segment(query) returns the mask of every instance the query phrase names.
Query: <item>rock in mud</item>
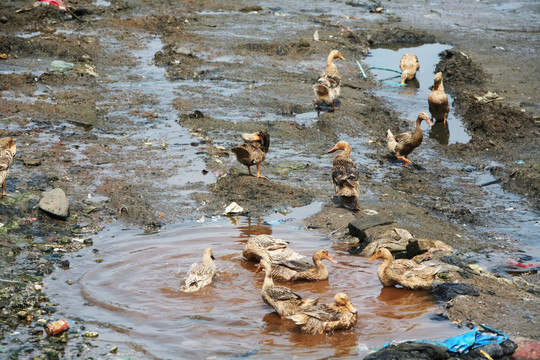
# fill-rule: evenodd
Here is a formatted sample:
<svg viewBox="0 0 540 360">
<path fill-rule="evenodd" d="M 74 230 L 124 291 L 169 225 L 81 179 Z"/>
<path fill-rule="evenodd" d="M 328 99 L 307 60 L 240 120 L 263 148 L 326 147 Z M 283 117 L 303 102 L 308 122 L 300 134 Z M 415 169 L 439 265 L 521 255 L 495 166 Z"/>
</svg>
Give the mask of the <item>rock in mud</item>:
<svg viewBox="0 0 540 360">
<path fill-rule="evenodd" d="M 351 235 L 359 238 L 361 242 L 365 241 L 368 236 L 365 231 L 370 228 L 378 226 L 388 225 L 393 223 L 394 219 L 389 216 L 385 215 L 378 214 L 373 216 L 365 216 L 359 219 L 357 219 L 349 223 L 348 228 Z"/>
<path fill-rule="evenodd" d="M 55 188 L 55 189 L 48 191 L 43 192 L 41 199 L 38 205 L 40 209 L 48 213 L 61 218 L 67 218 L 69 211 L 69 201 L 66 196 L 63 190 L 59 188 Z"/>
<path fill-rule="evenodd" d="M 419 360 L 423 359 L 430 360 L 440 360 L 449 359 L 450 357 L 446 349 L 442 346 L 424 343 L 412 342 L 399 343 L 401 344 L 390 345 L 380 350 L 365 357 L 364 360 L 384 360 L 389 359 L 412 360 Z"/>
</svg>

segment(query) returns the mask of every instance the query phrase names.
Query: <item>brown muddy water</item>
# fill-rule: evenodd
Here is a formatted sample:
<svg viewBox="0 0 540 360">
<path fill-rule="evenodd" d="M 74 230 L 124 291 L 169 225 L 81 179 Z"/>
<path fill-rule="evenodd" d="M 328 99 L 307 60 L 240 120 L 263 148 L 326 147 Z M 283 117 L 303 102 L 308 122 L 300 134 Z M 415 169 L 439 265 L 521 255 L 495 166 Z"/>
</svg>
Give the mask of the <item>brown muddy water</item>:
<svg viewBox="0 0 540 360">
<path fill-rule="evenodd" d="M 428 292 L 382 287 L 376 275 L 379 262 L 369 262 L 366 258 L 349 254 L 343 246 L 305 229 L 293 218 L 302 218 L 318 211 L 321 204 L 315 203 L 285 215 L 275 214 L 265 219 L 240 218 L 232 222 L 225 217 L 203 218 L 193 223 L 180 225 L 158 234 L 141 235 L 131 230 L 109 230 L 99 241 L 99 253 L 88 249 L 74 256 L 84 259 L 83 263 L 70 270 L 58 270 L 48 282 L 49 296 L 63 299 L 62 315 L 73 320 L 102 325 L 98 341 L 129 346 L 148 357 L 163 358 L 207 358 L 215 359 L 245 357 L 268 359 L 280 356 L 316 358 L 362 356 L 392 340 L 428 339 L 449 337 L 464 332 L 451 324 L 435 320 L 442 311 Z M 309 335 L 297 333 L 293 321 L 283 320 L 261 300 L 262 273 L 256 273 L 256 264 L 242 260 L 242 250 L 248 238 L 260 234 L 270 234 L 290 242 L 292 249 L 308 256 L 318 249 L 328 249 L 339 264 L 327 264 L 331 275 L 328 281 L 285 284 L 305 297 L 319 297 L 322 302 L 333 302 L 334 293 L 342 291 L 347 293 L 359 312 L 359 321 L 353 329 L 326 335 Z M 213 283 L 196 293 L 184 293 L 180 291 L 181 282 L 192 263 L 201 259 L 203 248 L 212 246 L 218 270 Z M 67 280 L 73 280 L 76 284 L 68 285 Z M 96 259 L 104 259 L 96 265 Z"/>
</svg>

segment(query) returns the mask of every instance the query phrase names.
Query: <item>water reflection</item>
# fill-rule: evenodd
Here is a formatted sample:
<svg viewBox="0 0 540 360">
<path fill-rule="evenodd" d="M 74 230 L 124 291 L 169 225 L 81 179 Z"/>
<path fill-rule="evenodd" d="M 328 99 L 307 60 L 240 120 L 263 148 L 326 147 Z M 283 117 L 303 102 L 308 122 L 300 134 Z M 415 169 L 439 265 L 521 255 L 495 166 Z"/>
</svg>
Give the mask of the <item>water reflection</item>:
<svg viewBox="0 0 540 360">
<path fill-rule="evenodd" d="M 400 87 L 399 92 L 399 94 L 403 95 L 416 96 L 419 88 L 420 88 L 420 84 L 418 79 L 415 76 L 414 78 L 405 82 L 405 86 Z"/>
<path fill-rule="evenodd" d="M 380 294 L 377 299 L 387 305 L 386 307 L 381 307 L 378 314 L 382 316 L 394 319 L 410 319 L 418 317 L 424 314 L 429 310 L 433 308 L 432 302 L 433 298 L 428 291 L 409 290 L 404 288 L 386 287 L 382 287 Z"/>
<path fill-rule="evenodd" d="M 435 121 L 435 122 L 429 131 L 429 138 L 431 138 L 435 140 L 440 144 L 445 146 L 449 144 L 450 133 L 449 126 L 445 125 L 442 121 Z"/>
</svg>

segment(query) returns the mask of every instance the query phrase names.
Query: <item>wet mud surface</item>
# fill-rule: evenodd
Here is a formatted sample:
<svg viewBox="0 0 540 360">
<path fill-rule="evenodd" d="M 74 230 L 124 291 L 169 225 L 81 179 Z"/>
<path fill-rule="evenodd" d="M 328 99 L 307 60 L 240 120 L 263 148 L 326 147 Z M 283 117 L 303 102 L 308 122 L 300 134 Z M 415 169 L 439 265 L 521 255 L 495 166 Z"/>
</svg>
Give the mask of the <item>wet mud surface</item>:
<svg viewBox="0 0 540 360">
<path fill-rule="evenodd" d="M 438 239 L 450 244 L 464 260 L 482 262 L 492 254 L 527 255 L 523 249 L 533 249 L 531 262 L 538 262 L 538 248 L 522 242 L 522 234 L 535 230 L 534 225 L 514 234 L 500 231 L 501 223 L 516 221 L 510 213 L 523 213 L 528 223 L 538 221 L 540 183 L 538 99 L 538 29 L 529 29 L 539 4 L 525 2 L 520 21 L 511 21 L 521 14 L 484 2 L 466 5 L 449 2 L 427 10 L 399 1 L 388 2 L 382 14 L 370 13 L 366 7 L 340 2 L 312 6 L 260 3 L 260 9 L 241 11 L 248 3 L 207 2 L 172 4 L 113 1 L 102 4 L 74 0 L 68 12 L 45 6 L 15 12 L 30 5 L 16 0 L 0 8 L 0 53 L 8 56 L 0 62 L 0 136 L 12 136 L 19 149 L 6 184 L 10 196 L 0 199 L 2 292 L 3 314 L 1 323 L 3 344 L 18 338 L 17 353 L 52 357 L 64 354 L 96 355 L 88 337 L 40 344 L 35 321 L 62 304 L 45 297 L 37 285 L 62 265 L 62 254 L 94 245 L 92 240 L 107 227 L 136 227 L 152 233 L 171 225 L 220 214 L 234 200 L 245 209 L 244 216 L 258 217 L 319 201 L 323 210 L 303 221 L 305 226 L 346 245 L 356 246 L 357 240 L 348 233 L 348 222 L 369 215 L 340 208 L 328 175 L 333 157 L 325 153 L 340 139 L 353 144 L 353 158 L 360 170 L 360 207 L 384 214 L 416 237 Z M 465 144 L 438 145 L 425 137 L 424 144 L 410 156 L 415 165 L 406 169 L 386 150 L 386 129 L 409 130 L 413 124 L 372 92 L 380 85 L 358 77 L 358 65 L 373 47 L 402 46 L 435 42 L 453 46 L 442 53 L 436 69 L 443 72 L 446 90 L 454 99 L 452 105 L 472 139 Z M 456 298 L 444 306 L 449 320 L 467 326 L 484 323 L 513 335 L 539 340 L 538 320 L 539 278 L 535 271 L 524 271 L 517 276 L 467 276 L 454 280 L 471 284 L 482 294 L 478 297 Z M 316 114 L 311 87 L 324 67 L 326 55 L 336 47 L 347 60 L 336 62 L 342 76 L 342 93 L 336 111 Z M 270 181 L 247 176 L 247 169 L 237 162 L 230 148 L 241 142 L 239 134 L 264 129 L 271 135 L 270 151 L 260 170 Z M 36 208 L 42 191 L 62 187 L 71 202 L 68 220 L 53 219 Z M 493 90 L 506 99 L 483 104 L 474 98 Z M 51 69 L 51 60 L 71 61 L 75 68 L 64 72 Z M 478 28 L 495 35 L 488 41 L 477 33 Z M 491 191 L 492 185 L 479 186 L 479 180 L 493 183 L 499 191 Z M 312 40 L 317 29 L 320 41 Z M 465 9 L 471 18 L 461 17 Z"/>
</svg>

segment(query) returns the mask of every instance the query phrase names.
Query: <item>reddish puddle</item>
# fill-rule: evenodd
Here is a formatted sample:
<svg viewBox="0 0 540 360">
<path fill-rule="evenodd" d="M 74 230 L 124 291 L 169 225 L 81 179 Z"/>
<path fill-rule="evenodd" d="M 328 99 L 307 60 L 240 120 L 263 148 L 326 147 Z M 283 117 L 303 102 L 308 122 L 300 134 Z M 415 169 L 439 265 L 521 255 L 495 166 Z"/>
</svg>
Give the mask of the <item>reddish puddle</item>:
<svg viewBox="0 0 540 360">
<path fill-rule="evenodd" d="M 181 226 L 160 234 L 137 236 L 127 231 L 95 241 L 95 248 L 101 250 L 96 254 L 90 249 L 77 253 L 71 260 L 72 268 L 66 271 L 56 271 L 47 288 L 48 292 L 58 292 L 59 307 L 61 313 L 72 320 L 82 319 L 99 326 L 99 341 L 128 345 L 150 358 L 198 358 L 202 359 L 243 358 L 269 359 L 280 356 L 316 358 L 362 356 L 392 340 L 429 339 L 441 339 L 464 332 L 447 322 L 430 320 L 430 316 L 442 312 L 428 292 L 382 287 L 376 275 L 379 262 L 368 262 L 366 258 L 348 254 L 344 246 L 301 229 L 293 221 L 270 227 L 260 221 L 242 218 L 237 226 L 225 219 Z M 242 260 L 241 252 L 248 238 L 258 234 L 270 234 L 290 242 L 290 247 L 297 252 L 311 256 L 316 249 L 328 249 L 339 264 L 326 263 L 330 273 L 329 281 L 305 283 L 289 283 L 285 285 L 307 297 L 320 297 L 320 301 L 332 303 L 335 292 L 346 292 L 359 312 L 359 321 L 353 329 L 326 335 L 308 335 L 296 333 L 293 321 L 283 320 L 262 301 L 260 294 L 264 273 L 255 273 L 255 264 Z M 179 286 L 192 262 L 200 262 L 203 248 L 212 246 L 218 269 L 214 282 L 197 293 L 182 293 Z M 76 285 L 66 286 L 66 280 L 78 278 Z M 102 263 L 95 263 L 96 258 L 105 259 Z M 86 327 L 92 331 L 93 324 Z"/>
</svg>

